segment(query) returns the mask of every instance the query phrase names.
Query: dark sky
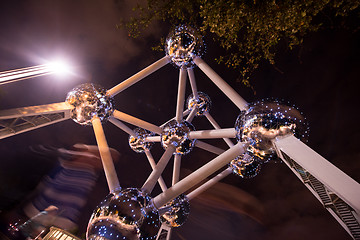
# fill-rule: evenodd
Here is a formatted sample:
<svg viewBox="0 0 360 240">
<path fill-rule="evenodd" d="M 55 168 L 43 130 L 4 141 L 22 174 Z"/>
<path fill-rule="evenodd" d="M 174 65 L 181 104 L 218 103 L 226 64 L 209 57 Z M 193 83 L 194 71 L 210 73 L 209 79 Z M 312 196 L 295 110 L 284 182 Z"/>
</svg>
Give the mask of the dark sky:
<svg viewBox="0 0 360 240">
<path fill-rule="evenodd" d="M 154 24 L 138 39 L 129 38 L 126 32 L 115 28 L 121 17 L 129 17 L 132 1 L 111 1 L 30 0 L 26 1 L 0 1 L 0 71 L 36 65 L 58 57 L 66 59 L 73 65 L 75 74 L 65 78 L 50 76 L 0 86 L 0 109 L 45 104 L 64 101 L 69 90 L 82 83 L 93 82 L 109 88 L 129 77 L 161 57 L 164 53 L 151 50 L 169 30 L 167 24 Z M 208 42 L 207 53 L 204 58 L 207 63 L 249 102 L 264 98 L 271 97 L 288 100 L 302 110 L 309 121 L 311 130 L 308 145 L 357 181 L 360 182 L 360 153 L 357 146 L 359 106 L 358 80 L 360 73 L 360 34 L 342 30 L 324 30 L 307 36 L 303 46 L 292 51 L 280 49 L 275 64 L 282 72 L 263 62 L 251 79 L 257 94 L 236 81 L 237 74 L 215 63 L 214 59 L 220 51 L 214 43 Z M 191 214 L 187 223 L 175 231 L 174 239 L 220 239 L 260 239 L 352 239 L 283 163 L 267 163 L 257 177 L 247 180 L 229 176 L 218 187 L 191 203 Z M 78 142 L 94 144 L 95 140 L 91 127 L 82 127 L 70 120 L 2 140 L 0 144 L 1 157 L 0 168 L 0 211 L 12 210 L 20 204 L 53 165 L 53 160 L 45 160 L 30 152 L 30 147 L 38 144 L 66 147 Z M 115 108 L 159 125 L 175 115 L 178 69 L 168 65 L 115 97 Z M 122 187 L 140 187 L 150 172 L 145 156 L 134 153 L 127 145 L 127 134 L 108 123 L 103 125 L 109 145 L 121 153 L 120 161 L 116 165 Z M 233 127 L 238 111 L 199 70 L 195 69 L 199 90 L 207 93 L 213 101 L 212 116 L 224 127 Z M 86 223 L 93 209 L 107 193 L 106 179 L 101 176 L 94 192 L 89 198 L 80 226 L 80 231 L 84 232 Z M 184 173 L 195 169 L 214 156 L 197 149 L 183 158 Z M 197 129 L 210 128 L 204 119 L 198 119 L 193 122 Z M 246 204 L 245 197 L 253 197 L 259 204 Z M 158 158 L 163 151 L 156 145 L 154 155 Z M 219 201 L 218 193 L 226 195 L 226 203 Z M 236 207 L 232 206 L 236 200 L 241 202 Z M 171 174 L 169 170 L 164 176 L 169 178 Z M 259 207 L 250 211 L 248 206 Z M 260 221 L 252 220 L 259 215 Z M 223 142 L 218 143 L 225 148 Z"/>
</svg>

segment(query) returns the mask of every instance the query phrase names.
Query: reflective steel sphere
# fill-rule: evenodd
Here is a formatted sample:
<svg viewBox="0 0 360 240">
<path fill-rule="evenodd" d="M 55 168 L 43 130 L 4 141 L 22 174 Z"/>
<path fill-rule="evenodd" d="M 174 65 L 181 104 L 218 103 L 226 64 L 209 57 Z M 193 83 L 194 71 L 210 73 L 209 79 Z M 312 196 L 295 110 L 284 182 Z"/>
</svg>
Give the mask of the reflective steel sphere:
<svg viewBox="0 0 360 240">
<path fill-rule="evenodd" d="M 196 107 L 197 107 L 198 111 L 197 110 L 196 116 L 201 116 L 210 111 L 211 105 L 211 101 L 210 97 L 206 94 L 202 92 L 198 92 L 198 98 L 195 98 L 192 93 L 188 98 L 187 101 L 187 106 L 189 110 L 191 110 Z"/>
<path fill-rule="evenodd" d="M 256 176 L 259 172 L 261 168 L 261 162 L 258 158 L 258 157 L 248 154 L 242 154 L 230 162 L 229 165 L 232 169 L 235 174 L 243 178 L 252 178 Z"/>
<path fill-rule="evenodd" d="M 90 83 L 86 83 L 73 88 L 67 95 L 66 101 L 74 107 L 71 112 L 71 118 L 76 122 L 82 125 L 91 125 L 91 121 L 94 116 L 98 116 L 101 121 L 106 121 L 113 111 L 113 99 L 106 95 L 106 90 L 100 86 L 95 84 Z"/>
<path fill-rule="evenodd" d="M 200 56 L 204 53 L 204 49 L 205 49 L 203 40 L 201 35 L 197 33 L 194 29 L 183 25 L 177 27 L 171 32 L 169 34 L 166 39 L 165 44 L 165 50 L 166 54 L 170 57 L 172 62 L 177 66 L 181 68 L 191 68 L 195 65 L 192 59 L 196 56 Z"/>
<path fill-rule="evenodd" d="M 161 222 L 165 223 L 167 226 L 172 227 L 179 227 L 185 223 L 190 212 L 190 206 L 188 198 L 183 194 L 181 194 L 173 200 L 164 206 L 167 207 L 171 207 L 169 208 L 171 209 L 161 216 L 160 217 Z"/>
<path fill-rule="evenodd" d="M 166 149 L 169 145 L 173 145 L 176 149 L 174 153 L 175 154 L 183 155 L 187 154 L 193 149 L 196 139 L 189 139 L 188 137 L 188 133 L 195 130 L 194 126 L 190 123 L 186 121 L 183 121 L 179 123 L 175 120 L 172 120 L 165 125 L 161 134 L 161 143 L 164 149 Z"/>
<path fill-rule="evenodd" d="M 129 142 L 129 144 L 132 150 L 138 153 L 141 153 L 145 151 L 146 150 L 150 150 L 151 148 L 154 144 L 153 142 L 147 142 L 146 143 L 145 138 L 149 136 L 154 136 L 155 134 L 147 130 L 141 128 L 137 128 L 133 130 L 136 135 L 134 136 L 130 135 L 128 140 Z"/>
<path fill-rule="evenodd" d="M 129 188 L 121 191 L 109 194 L 105 199 L 94 211 L 89 221 L 86 236 L 87 240 L 115 240 L 119 239 L 138 240 L 155 239 L 160 227 L 160 222 L 158 212 L 154 208 L 149 205 L 151 198 L 139 190 L 134 188 Z"/>
<path fill-rule="evenodd" d="M 235 128 L 237 131 L 237 141 L 245 141 L 250 143 L 248 150 L 248 153 L 257 156 L 264 162 L 277 158 L 276 151 L 271 141 L 277 137 L 284 136 L 289 134 L 293 134 L 302 141 L 306 141 L 308 136 L 308 125 L 305 118 L 302 115 L 296 108 L 284 105 L 277 101 L 271 102 L 260 101 L 253 104 L 250 104 L 248 110 L 242 112 L 238 117 L 236 121 Z"/>
</svg>

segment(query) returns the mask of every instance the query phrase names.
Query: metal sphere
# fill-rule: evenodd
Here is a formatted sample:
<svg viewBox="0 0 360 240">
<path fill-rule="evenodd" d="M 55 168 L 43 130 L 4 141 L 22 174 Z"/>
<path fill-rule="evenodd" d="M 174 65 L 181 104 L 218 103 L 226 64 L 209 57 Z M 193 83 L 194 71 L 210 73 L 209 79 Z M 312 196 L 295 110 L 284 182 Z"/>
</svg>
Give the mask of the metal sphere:
<svg viewBox="0 0 360 240">
<path fill-rule="evenodd" d="M 193 61 L 193 57 L 198 56 L 202 56 L 204 52 L 205 46 L 204 48 L 204 43 L 201 35 L 197 33 L 194 29 L 183 25 L 177 27 L 171 32 L 169 34 L 166 39 L 165 44 L 165 50 L 166 54 L 170 57 L 172 62 L 177 66 L 181 68 L 191 68 L 195 66 Z"/>
<path fill-rule="evenodd" d="M 154 133 L 144 129 L 140 128 L 137 128 L 133 130 L 135 134 L 135 136 L 130 135 L 128 140 L 129 142 L 129 144 L 132 150 L 138 153 L 141 153 L 145 151 L 146 150 L 150 150 L 151 148 L 154 144 L 153 142 L 149 142 L 145 141 L 145 138 L 149 136 L 153 136 L 155 135 Z"/>
<path fill-rule="evenodd" d="M 91 217 L 87 228 L 86 239 L 89 240 L 115 240 L 119 239 L 134 240 L 140 240 L 155 239 L 161 225 L 159 218 L 158 211 L 148 204 L 152 198 L 135 188 L 129 188 L 121 191 L 109 194 L 105 199 L 94 211 Z"/>
<path fill-rule="evenodd" d="M 296 108 L 284 105 L 277 101 L 271 102 L 260 101 L 249 105 L 248 110 L 242 112 L 238 117 L 235 124 L 235 128 L 237 131 L 237 140 L 250 143 L 248 150 L 248 154 L 252 154 L 258 157 L 264 162 L 277 158 L 276 152 L 272 142 L 275 138 L 291 134 L 303 141 L 306 141 L 308 136 L 308 126 L 306 120 Z"/>
<path fill-rule="evenodd" d="M 160 221 L 170 227 L 179 227 L 184 224 L 187 219 L 190 212 L 190 206 L 188 198 L 183 194 L 181 194 L 173 200 L 164 206 L 165 208 L 169 207 L 170 209 L 164 214 L 160 216 Z"/>
<path fill-rule="evenodd" d="M 67 94 L 66 101 L 74 107 L 71 112 L 71 117 L 73 120 L 81 125 L 92 125 L 91 121 L 94 116 L 99 117 L 102 122 L 107 120 L 113 112 L 113 99 L 109 96 L 106 95 L 106 90 L 102 87 L 98 85 L 90 83 L 86 83 L 78 86 L 74 88 Z"/>
<path fill-rule="evenodd" d="M 192 93 L 188 98 L 187 101 L 187 107 L 190 111 L 191 110 L 196 107 L 197 107 L 197 111 L 196 116 L 201 116 L 210 111 L 211 105 L 211 101 L 210 97 L 206 94 L 202 92 L 198 92 L 198 96 L 199 97 L 195 98 Z"/>
<path fill-rule="evenodd" d="M 173 120 L 164 125 L 161 135 L 161 143 L 164 149 L 166 149 L 169 145 L 173 145 L 176 149 L 174 153 L 175 154 L 183 155 L 187 154 L 193 149 L 196 139 L 189 139 L 188 136 L 189 132 L 195 130 L 194 126 L 190 123 L 186 121 L 183 121 L 179 123 L 175 120 Z"/>
<path fill-rule="evenodd" d="M 257 157 L 249 154 L 242 154 L 230 162 L 229 165 L 232 169 L 235 174 L 243 178 L 252 178 L 256 176 L 259 172 L 261 168 L 262 163 L 261 162 Z"/>
</svg>

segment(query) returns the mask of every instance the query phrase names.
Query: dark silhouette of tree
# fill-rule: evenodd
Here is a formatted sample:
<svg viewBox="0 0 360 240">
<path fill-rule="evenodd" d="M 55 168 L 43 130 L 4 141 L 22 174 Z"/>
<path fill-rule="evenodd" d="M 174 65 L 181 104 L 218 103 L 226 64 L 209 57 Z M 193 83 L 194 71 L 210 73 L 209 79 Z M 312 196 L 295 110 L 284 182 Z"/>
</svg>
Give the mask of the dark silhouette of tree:
<svg viewBox="0 0 360 240">
<path fill-rule="evenodd" d="M 239 79 L 247 86 L 251 86 L 249 79 L 252 72 L 258 67 L 260 62 L 265 60 L 274 65 L 275 54 L 279 43 L 283 43 L 290 49 L 302 44 L 305 34 L 316 31 L 323 27 L 346 27 L 352 24 L 351 29 L 357 31 L 360 1 L 355 0 L 254 0 L 148 0 L 142 5 L 138 5 L 134 10 L 138 15 L 120 24 L 129 30 L 129 35 L 136 37 L 154 21 L 160 20 L 174 25 L 181 24 L 187 24 L 195 27 L 204 34 L 210 35 L 224 50 L 224 54 L 215 60 L 239 72 Z"/>
</svg>

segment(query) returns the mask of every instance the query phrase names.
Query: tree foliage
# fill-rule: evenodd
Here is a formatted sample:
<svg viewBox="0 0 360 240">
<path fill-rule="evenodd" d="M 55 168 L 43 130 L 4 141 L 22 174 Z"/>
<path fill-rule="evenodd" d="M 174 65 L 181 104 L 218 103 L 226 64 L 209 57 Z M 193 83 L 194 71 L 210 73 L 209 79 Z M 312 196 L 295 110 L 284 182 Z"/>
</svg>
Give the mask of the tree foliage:
<svg viewBox="0 0 360 240">
<path fill-rule="evenodd" d="M 147 0 L 144 5 L 138 5 L 134 10 L 139 14 L 123 24 L 128 28 L 130 35 L 136 37 L 145 28 L 154 21 L 163 20 L 173 25 L 184 24 L 195 26 L 204 34 L 208 34 L 225 50 L 223 55 L 219 57 L 217 61 L 237 70 L 241 80 L 245 85 L 250 86 L 249 78 L 252 72 L 257 68 L 262 60 L 267 60 L 270 64 L 274 64 L 276 49 L 280 42 L 284 42 L 289 49 L 301 44 L 306 34 L 317 30 L 325 25 L 330 26 L 329 22 L 334 22 L 354 16 L 358 21 L 360 0 L 286 0 L 280 1 L 268 0 Z"/>
</svg>

